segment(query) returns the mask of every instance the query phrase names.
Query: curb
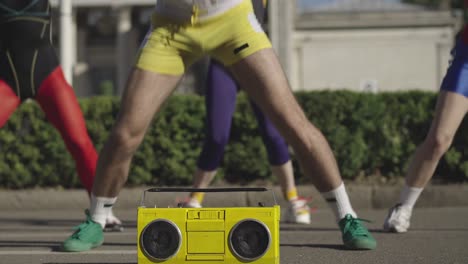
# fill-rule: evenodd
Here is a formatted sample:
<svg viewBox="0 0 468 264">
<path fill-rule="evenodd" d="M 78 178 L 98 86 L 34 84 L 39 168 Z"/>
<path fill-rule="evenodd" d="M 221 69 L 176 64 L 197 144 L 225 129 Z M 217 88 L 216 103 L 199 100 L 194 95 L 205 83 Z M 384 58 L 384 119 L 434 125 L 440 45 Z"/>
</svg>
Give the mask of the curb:
<svg viewBox="0 0 468 264">
<path fill-rule="evenodd" d="M 30 189 L 26 190 L 0 190 L 0 210 L 58 210 L 64 208 L 81 210 L 88 207 L 89 200 L 85 191 L 80 189 L 65 190 L 61 189 Z M 348 184 L 346 187 L 354 209 L 386 209 L 398 202 L 401 186 L 372 186 Z M 468 206 L 468 184 L 460 185 L 433 185 L 426 188 L 417 203 L 416 207 L 447 207 Z M 256 206 L 259 201 L 267 205 L 274 203 L 271 193 L 260 192 L 262 193 L 241 192 L 237 193 L 206 193 L 204 207 L 239 207 Z M 125 209 L 138 208 L 142 193 L 148 187 L 139 187 L 137 188 L 126 188 L 122 190 L 115 207 Z M 146 200 L 146 206 L 153 206 L 157 202 L 157 207 L 173 206 L 187 195 L 183 193 L 159 193 L 157 194 L 148 194 Z M 299 195 L 305 197 L 312 197 L 311 206 L 319 208 L 327 207 L 326 203 L 315 188 L 309 184 L 304 186 L 298 186 Z M 283 198 L 279 187 L 272 187 L 278 203 L 282 206 L 287 205 Z"/>
</svg>

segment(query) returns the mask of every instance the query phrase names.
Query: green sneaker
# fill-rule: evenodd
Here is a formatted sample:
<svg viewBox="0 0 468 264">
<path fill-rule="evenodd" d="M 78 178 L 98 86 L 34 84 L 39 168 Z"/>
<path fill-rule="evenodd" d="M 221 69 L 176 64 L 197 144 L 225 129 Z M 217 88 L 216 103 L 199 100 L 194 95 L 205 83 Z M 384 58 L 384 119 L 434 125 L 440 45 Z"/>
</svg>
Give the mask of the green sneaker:
<svg viewBox="0 0 468 264">
<path fill-rule="evenodd" d="M 62 246 L 63 250 L 69 252 L 75 252 L 86 251 L 99 246 L 104 242 L 103 230 L 100 224 L 93 221 L 90 216 L 88 210 L 85 211 L 87 217 L 86 221 L 73 229 L 77 230 L 66 240 L 64 242 Z"/>
<path fill-rule="evenodd" d="M 341 230 L 343 242 L 346 248 L 351 249 L 365 249 L 370 250 L 376 248 L 376 240 L 372 236 L 365 226 L 360 222 L 365 221 L 369 221 L 363 219 L 355 218 L 352 215 L 348 214 L 338 222 L 339 226 Z"/>
</svg>

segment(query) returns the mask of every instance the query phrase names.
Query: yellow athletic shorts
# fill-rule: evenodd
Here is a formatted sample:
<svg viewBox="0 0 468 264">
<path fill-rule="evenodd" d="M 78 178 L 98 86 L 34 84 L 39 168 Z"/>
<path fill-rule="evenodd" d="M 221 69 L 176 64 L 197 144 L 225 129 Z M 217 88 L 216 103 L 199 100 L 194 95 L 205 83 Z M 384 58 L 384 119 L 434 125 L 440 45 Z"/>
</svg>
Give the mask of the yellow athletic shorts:
<svg viewBox="0 0 468 264">
<path fill-rule="evenodd" d="M 196 22 L 196 16 L 192 18 L 192 22 L 186 23 L 177 22 L 161 15 L 153 14 L 152 21 L 152 27 L 141 47 L 137 60 L 136 66 L 141 69 L 164 74 L 178 75 L 183 74 L 188 67 L 204 55 L 208 55 L 228 66 L 260 50 L 271 47 L 271 43 L 256 18 L 250 0 L 244 0 L 243 2 L 220 15 Z"/>
</svg>

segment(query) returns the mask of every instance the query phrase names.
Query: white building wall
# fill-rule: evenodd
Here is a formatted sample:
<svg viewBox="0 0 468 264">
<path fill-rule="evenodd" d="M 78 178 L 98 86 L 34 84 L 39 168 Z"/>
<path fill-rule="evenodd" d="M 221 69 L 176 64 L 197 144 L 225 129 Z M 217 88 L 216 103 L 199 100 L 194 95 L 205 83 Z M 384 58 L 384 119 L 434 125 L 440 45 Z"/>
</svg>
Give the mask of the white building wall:
<svg viewBox="0 0 468 264">
<path fill-rule="evenodd" d="M 434 91 L 438 89 L 447 68 L 455 33 L 453 27 L 436 27 L 434 28 L 405 28 L 383 29 L 325 30 L 318 30 L 296 31 L 294 35 L 295 45 L 292 68 L 293 74 L 291 81 L 294 90 L 347 89 L 359 91 L 368 89 L 379 91 L 393 91 L 415 89 Z"/>
</svg>

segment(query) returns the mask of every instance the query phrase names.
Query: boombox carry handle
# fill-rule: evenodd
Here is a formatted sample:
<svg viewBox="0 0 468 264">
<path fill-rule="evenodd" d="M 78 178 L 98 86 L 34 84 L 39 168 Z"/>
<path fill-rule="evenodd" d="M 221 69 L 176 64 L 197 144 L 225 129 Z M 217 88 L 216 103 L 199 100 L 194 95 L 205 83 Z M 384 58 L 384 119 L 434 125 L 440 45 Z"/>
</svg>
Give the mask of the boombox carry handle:
<svg viewBox="0 0 468 264">
<path fill-rule="evenodd" d="M 144 207 L 146 192 L 260 192 L 271 191 L 275 204 L 278 204 L 277 201 L 274 191 L 271 189 L 266 188 L 262 187 L 247 187 L 225 188 L 191 188 L 169 187 L 155 187 L 157 188 L 152 188 L 148 189 L 143 192 L 140 204 L 141 207 Z"/>
</svg>

